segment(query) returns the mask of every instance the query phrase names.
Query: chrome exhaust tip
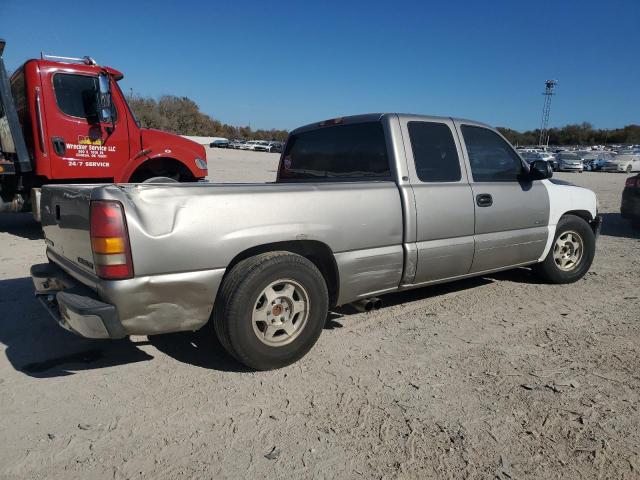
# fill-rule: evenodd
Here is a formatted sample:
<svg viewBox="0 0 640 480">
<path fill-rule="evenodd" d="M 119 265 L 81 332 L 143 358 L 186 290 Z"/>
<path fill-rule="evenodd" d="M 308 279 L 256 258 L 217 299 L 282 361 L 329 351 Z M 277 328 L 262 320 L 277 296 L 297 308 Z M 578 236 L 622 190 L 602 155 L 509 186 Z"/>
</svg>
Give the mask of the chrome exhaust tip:
<svg viewBox="0 0 640 480">
<path fill-rule="evenodd" d="M 357 311 L 362 312 L 369 312 L 380 309 L 382 306 L 382 300 L 376 297 L 372 297 L 370 298 L 362 299 L 354 302 L 351 304 Z"/>
</svg>

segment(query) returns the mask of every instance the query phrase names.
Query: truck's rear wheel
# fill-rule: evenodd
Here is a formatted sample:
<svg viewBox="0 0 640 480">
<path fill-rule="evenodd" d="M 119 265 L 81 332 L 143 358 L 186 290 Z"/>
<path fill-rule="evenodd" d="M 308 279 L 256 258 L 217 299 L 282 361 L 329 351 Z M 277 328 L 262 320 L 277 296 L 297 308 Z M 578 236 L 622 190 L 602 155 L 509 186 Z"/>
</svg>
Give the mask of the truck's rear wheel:
<svg viewBox="0 0 640 480">
<path fill-rule="evenodd" d="M 328 309 L 328 298 L 327 287 L 322 275 L 315 265 L 303 257 L 287 252 L 270 252 L 246 259 L 238 263 L 226 276 L 214 308 L 213 319 L 215 330 L 220 342 L 230 354 L 243 364 L 258 370 L 265 370 L 283 367 L 292 363 L 304 356 L 315 344 L 325 323 Z"/>
<path fill-rule="evenodd" d="M 558 223 L 551 248 L 544 261 L 535 266 L 534 270 L 539 277 L 550 283 L 562 284 L 575 282 L 584 276 L 590 268 L 595 252 L 595 234 L 587 222 L 583 219 L 574 215 L 567 215 L 562 217 Z"/>
</svg>

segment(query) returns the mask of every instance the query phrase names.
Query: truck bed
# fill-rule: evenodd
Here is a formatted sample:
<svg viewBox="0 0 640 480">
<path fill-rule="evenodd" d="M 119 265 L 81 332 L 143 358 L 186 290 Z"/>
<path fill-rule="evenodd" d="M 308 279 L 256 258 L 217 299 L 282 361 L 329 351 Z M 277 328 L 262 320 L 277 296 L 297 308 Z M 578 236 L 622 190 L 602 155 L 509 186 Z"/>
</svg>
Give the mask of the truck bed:
<svg viewBox="0 0 640 480">
<path fill-rule="evenodd" d="M 343 182 L 319 184 L 193 184 L 57 185 L 44 187 L 42 198 L 42 222 L 50 257 L 86 285 L 95 287 L 96 281 L 91 252 L 89 207 L 92 200 L 118 200 L 124 207 L 129 233 L 135 278 L 226 268 L 239 253 L 256 246 L 282 241 L 306 241 L 319 242 L 327 246 L 335 256 L 339 269 L 348 273 L 348 282 L 341 286 L 340 304 L 351 301 L 366 293 L 394 289 L 399 285 L 403 269 L 403 243 L 402 208 L 398 188 L 394 182 Z"/>
</svg>

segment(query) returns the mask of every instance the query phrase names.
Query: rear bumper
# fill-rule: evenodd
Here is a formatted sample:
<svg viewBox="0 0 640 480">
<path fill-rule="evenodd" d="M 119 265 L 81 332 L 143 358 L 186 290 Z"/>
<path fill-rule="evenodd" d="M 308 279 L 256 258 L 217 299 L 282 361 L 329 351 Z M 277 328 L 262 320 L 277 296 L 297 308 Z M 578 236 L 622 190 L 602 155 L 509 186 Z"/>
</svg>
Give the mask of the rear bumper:
<svg viewBox="0 0 640 480">
<path fill-rule="evenodd" d="M 87 338 L 121 338 L 128 335 L 148 335 L 197 330 L 206 324 L 211 314 L 219 286 L 224 274 L 224 269 L 207 270 L 138 277 L 126 280 L 108 281 L 80 275 L 67 260 L 48 252 L 57 261 L 32 266 L 31 273 L 37 296 L 57 322 L 64 328 Z"/>
<path fill-rule="evenodd" d="M 39 264 L 31 266 L 31 274 L 37 297 L 57 323 L 65 329 L 84 337 L 97 339 L 112 338 L 121 338 L 127 335 L 118 318 L 116 306 L 100 301 L 92 290 L 83 286 L 56 266 L 50 263 L 48 264 Z"/>
</svg>

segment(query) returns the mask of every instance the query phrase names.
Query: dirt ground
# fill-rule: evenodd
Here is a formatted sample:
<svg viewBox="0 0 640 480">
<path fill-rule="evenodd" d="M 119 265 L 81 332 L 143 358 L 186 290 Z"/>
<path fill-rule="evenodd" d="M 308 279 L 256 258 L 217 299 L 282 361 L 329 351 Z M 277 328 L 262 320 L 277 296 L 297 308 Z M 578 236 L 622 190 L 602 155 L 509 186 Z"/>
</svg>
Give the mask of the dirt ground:
<svg viewBox="0 0 640 480">
<path fill-rule="evenodd" d="M 212 330 L 118 341 L 84 340 L 57 327 L 34 298 L 28 267 L 45 259 L 41 230 L 26 215 L 0 216 L 0 479 L 180 478 L 364 478 L 640 478 L 640 308 L 640 234 L 619 217 L 619 201 L 626 174 L 585 173 L 556 175 L 597 191 L 605 221 L 593 268 L 583 280 L 568 286 L 541 285 L 524 269 L 384 297 L 385 308 L 366 315 L 347 308 L 331 313 L 318 344 L 303 360 L 285 369 L 263 373 L 249 372 L 229 358 L 214 341 Z M 274 179 L 277 155 L 219 150 L 209 152 L 211 179 L 223 181 L 257 181 Z"/>
</svg>

